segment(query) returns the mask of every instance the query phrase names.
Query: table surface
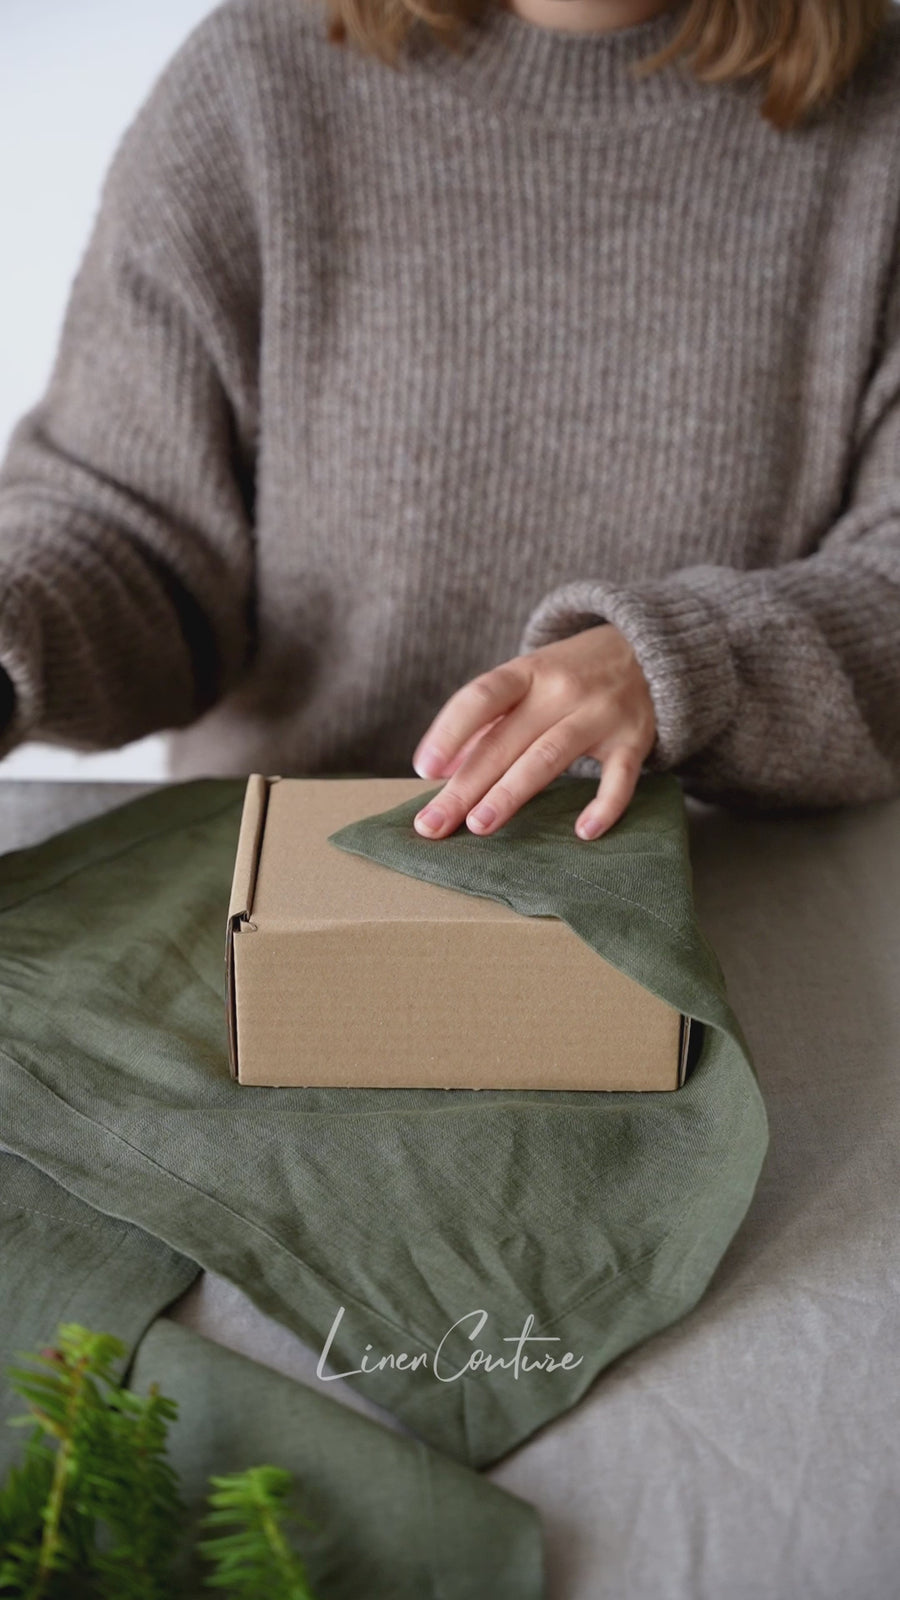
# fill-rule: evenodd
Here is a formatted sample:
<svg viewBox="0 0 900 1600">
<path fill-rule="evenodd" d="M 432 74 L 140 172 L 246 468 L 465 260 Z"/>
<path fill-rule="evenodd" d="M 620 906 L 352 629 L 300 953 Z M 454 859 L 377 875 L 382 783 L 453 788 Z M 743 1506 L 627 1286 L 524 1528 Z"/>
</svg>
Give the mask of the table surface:
<svg viewBox="0 0 900 1600">
<path fill-rule="evenodd" d="M 750 1044 L 770 1119 L 771 1144 L 751 1208 L 697 1308 L 608 1367 L 579 1406 L 496 1464 L 485 1476 L 538 1507 L 545 1531 L 549 1600 L 894 1600 L 900 1591 L 900 1236 L 897 1225 L 900 1125 L 900 801 L 797 815 L 742 816 L 687 799 L 697 918 L 721 961 L 731 1002 Z M 206 1272 L 166 1314 L 217 1341 L 315 1387 L 318 1353 L 260 1312 L 234 1286 Z M 0 850 L 19 848 L 138 795 L 153 785 L 0 782 Z M 395 1428 L 400 1424 L 337 1380 L 329 1395 Z"/>
</svg>

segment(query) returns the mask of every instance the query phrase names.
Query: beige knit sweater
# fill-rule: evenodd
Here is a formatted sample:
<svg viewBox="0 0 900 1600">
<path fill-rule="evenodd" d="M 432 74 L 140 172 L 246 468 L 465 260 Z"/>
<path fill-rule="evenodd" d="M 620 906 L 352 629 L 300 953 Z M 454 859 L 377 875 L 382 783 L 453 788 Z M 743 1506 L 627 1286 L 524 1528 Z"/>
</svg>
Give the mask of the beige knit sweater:
<svg viewBox="0 0 900 1600">
<path fill-rule="evenodd" d="M 0 754 L 31 736 L 97 749 L 169 728 L 172 773 L 413 774 L 410 755 L 444 700 L 482 670 L 605 619 L 630 639 L 653 693 L 659 733 L 647 770 L 673 769 L 699 798 L 763 806 L 851 804 L 900 792 L 900 12 L 846 90 L 814 123 L 780 134 L 761 118 L 753 84 L 702 86 L 677 63 L 639 83 L 627 68 L 671 35 L 677 11 L 624 30 L 586 36 L 542 29 L 494 6 L 458 58 L 420 30 L 400 70 L 329 42 L 318 0 L 228 0 L 197 26 L 160 76 L 119 145 L 72 293 L 47 393 L 13 430 L 0 473 L 0 659 L 16 691 Z"/>
</svg>

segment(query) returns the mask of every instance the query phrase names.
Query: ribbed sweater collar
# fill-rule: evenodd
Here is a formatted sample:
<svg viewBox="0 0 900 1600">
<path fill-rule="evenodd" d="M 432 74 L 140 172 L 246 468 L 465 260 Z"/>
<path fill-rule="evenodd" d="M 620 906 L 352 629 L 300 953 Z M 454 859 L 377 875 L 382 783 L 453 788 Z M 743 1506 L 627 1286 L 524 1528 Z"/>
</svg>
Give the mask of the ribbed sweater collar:
<svg viewBox="0 0 900 1600">
<path fill-rule="evenodd" d="M 680 0 L 671 8 L 638 25 L 595 33 L 576 33 L 543 27 L 527 21 L 492 0 L 482 17 L 466 25 L 457 54 L 435 38 L 420 37 L 414 50 L 417 61 L 441 83 L 493 109 L 516 111 L 557 125 L 598 124 L 654 120 L 679 111 L 718 91 L 718 86 L 701 85 L 681 61 L 672 62 L 641 79 L 632 76 L 631 66 L 661 48 L 676 32 L 685 4 Z"/>
</svg>

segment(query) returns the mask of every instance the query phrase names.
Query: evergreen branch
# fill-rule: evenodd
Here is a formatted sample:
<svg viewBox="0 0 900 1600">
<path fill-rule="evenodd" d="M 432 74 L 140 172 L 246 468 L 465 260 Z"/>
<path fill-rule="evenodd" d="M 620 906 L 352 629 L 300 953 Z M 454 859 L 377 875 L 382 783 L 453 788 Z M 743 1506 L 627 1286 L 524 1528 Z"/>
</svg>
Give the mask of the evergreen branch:
<svg viewBox="0 0 900 1600">
<path fill-rule="evenodd" d="M 27 1373 L 13 1372 L 13 1386 L 27 1398 L 33 1396 L 32 1410 L 40 1426 L 59 1440 L 48 1498 L 42 1513 L 43 1532 L 37 1563 L 25 1600 L 47 1600 L 52 1574 L 70 1570 L 77 1561 L 81 1540 L 72 1537 L 64 1522 L 67 1494 L 75 1490 L 84 1440 L 91 1414 L 102 1408 L 103 1401 L 90 1373 L 106 1378 L 113 1358 L 125 1354 L 125 1346 L 108 1335 L 94 1334 L 74 1323 L 60 1326 L 58 1347 L 41 1353 L 37 1359 L 50 1369 L 50 1374 L 31 1379 Z"/>
<path fill-rule="evenodd" d="M 212 1509 L 202 1521 L 202 1526 L 238 1525 L 236 1533 L 220 1534 L 199 1543 L 196 1548 L 214 1562 L 217 1570 L 203 1581 L 208 1587 L 230 1588 L 232 1600 L 255 1600 L 263 1593 L 275 1600 L 314 1600 L 304 1565 L 284 1534 L 284 1524 L 290 1514 L 284 1500 L 292 1482 L 291 1476 L 285 1469 L 264 1465 L 226 1476 L 212 1477 L 213 1490 L 207 1498 Z"/>
<path fill-rule="evenodd" d="M 36 1574 L 43 1529 L 43 1510 L 49 1497 L 53 1476 L 54 1454 L 46 1445 L 42 1428 L 36 1427 L 26 1445 L 26 1454 L 21 1466 L 11 1468 L 0 1495 L 0 1595 L 20 1595 L 26 1592 Z"/>
<path fill-rule="evenodd" d="M 113 1364 L 127 1352 L 120 1340 L 69 1323 L 58 1328 L 56 1345 L 37 1354 L 16 1352 L 40 1369 L 8 1367 L 12 1388 L 30 1405 L 27 1414 L 7 1420 L 14 1426 L 30 1426 L 23 1464 L 10 1470 L 0 1490 L 0 1600 L 168 1600 L 172 1592 L 172 1568 L 185 1508 L 179 1496 L 177 1476 L 166 1457 L 167 1427 L 178 1415 L 177 1403 L 161 1395 L 154 1383 L 144 1398 L 120 1387 Z M 287 1520 L 311 1524 L 285 1503 L 292 1476 L 281 1468 L 265 1465 L 210 1480 L 209 1512 L 200 1524 L 221 1530 L 196 1547 L 216 1566 L 204 1584 L 229 1590 L 230 1600 L 314 1600 L 303 1563 L 285 1535 Z"/>
<path fill-rule="evenodd" d="M 160 1395 L 154 1383 L 145 1398 L 119 1388 L 109 1396 L 106 1448 L 107 1469 L 97 1486 L 93 1504 L 97 1514 L 115 1533 L 113 1548 L 95 1558 L 95 1570 L 104 1579 L 102 1594 L 112 1600 L 166 1600 L 170 1592 L 174 1547 L 185 1509 L 179 1495 L 177 1475 L 165 1457 L 167 1422 L 177 1419 L 177 1403 Z"/>
</svg>

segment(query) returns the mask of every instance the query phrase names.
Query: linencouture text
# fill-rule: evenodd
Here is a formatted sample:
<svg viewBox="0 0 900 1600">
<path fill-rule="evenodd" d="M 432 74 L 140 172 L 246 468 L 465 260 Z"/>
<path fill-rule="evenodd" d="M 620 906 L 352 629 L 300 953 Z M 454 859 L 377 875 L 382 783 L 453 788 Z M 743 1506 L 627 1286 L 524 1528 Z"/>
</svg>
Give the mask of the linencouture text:
<svg viewBox="0 0 900 1600">
<path fill-rule="evenodd" d="M 507 1371 L 516 1379 L 533 1372 L 568 1371 L 578 1367 L 584 1359 L 572 1352 L 537 1348 L 561 1343 L 559 1336 L 533 1334 L 534 1316 L 529 1313 L 520 1332 L 479 1343 L 488 1321 L 488 1312 L 481 1308 L 467 1312 L 448 1328 L 434 1349 L 402 1350 L 375 1352 L 371 1343 L 367 1343 L 357 1365 L 337 1371 L 325 1371 L 325 1366 L 345 1313 L 343 1304 L 338 1309 L 320 1354 L 316 1369 L 317 1378 L 325 1382 L 388 1370 L 429 1372 L 440 1382 L 452 1382 L 469 1373 Z M 498 1343 L 515 1347 L 504 1353 L 487 1345 Z M 463 1340 L 475 1347 L 468 1351 L 462 1348 Z"/>
</svg>

